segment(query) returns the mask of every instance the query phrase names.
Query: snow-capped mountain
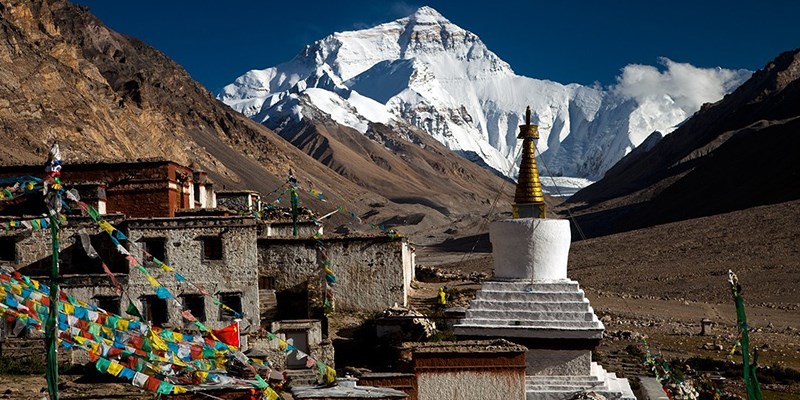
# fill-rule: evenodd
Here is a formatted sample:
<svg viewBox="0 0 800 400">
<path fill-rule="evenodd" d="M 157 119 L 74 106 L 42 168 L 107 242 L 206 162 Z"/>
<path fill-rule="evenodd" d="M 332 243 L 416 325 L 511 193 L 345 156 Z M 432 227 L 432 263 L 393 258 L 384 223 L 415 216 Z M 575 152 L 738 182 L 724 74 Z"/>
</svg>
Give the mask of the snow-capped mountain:
<svg viewBox="0 0 800 400">
<path fill-rule="evenodd" d="M 308 46 L 291 61 L 268 69 L 249 71 L 224 88 L 218 98 L 235 109 L 275 130 L 304 118 L 303 104 L 312 104 L 337 122 L 366 133 L 375 121 L 389 126 L 409 124 L 421 128 L 450 149 L 476 161 L 481 161 L 505 175 L 514 176 L 518 145 L 517 132 L 526 106 L 530 105 L 541 136 L 538 144 L 546 174 L 551 175 L 596 179 L 656 130 L 666 135 L 699 108 L 702 102 L 718 100 L 749 77 L 750 71 L 704 70 L 664 59 L 667 68 L 708 75 L 696 89 L 689 80 L 690 93 L 681 93 L 682 87 L 665 81 L 672 78 L 652 67 L 627 66 L 617 85 L 607 90 L 575 84 L 566 85 L 517 75 L 506 62 L 490 51 L 476 35 L 453 24 L 431 7 L 422 7 L 410 16 L 364 30 L 335 33 Z M 662 93 L 639 89 L 651 87 L 654 80 L 669 88 Z"/>
</svg>

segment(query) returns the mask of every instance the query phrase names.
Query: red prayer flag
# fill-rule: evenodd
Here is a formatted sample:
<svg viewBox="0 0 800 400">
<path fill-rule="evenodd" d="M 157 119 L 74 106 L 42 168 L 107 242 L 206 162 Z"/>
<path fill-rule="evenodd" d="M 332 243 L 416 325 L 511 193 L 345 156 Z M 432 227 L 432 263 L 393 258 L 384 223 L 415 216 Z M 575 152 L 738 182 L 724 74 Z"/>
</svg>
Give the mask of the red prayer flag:
<svg viewBox="0 0 800 400">
<path fill-rule="evenodd" d="M 181 314 L 183 318 L 191 322 L 196 322 L 197 320 L 195 316 L 194 317 L 190 310 L 187 309 L 187 310 L 182 311 Z"/>
<path fill-rule="evenodd" d="M 158 388 L 161 383 L 161 381 L 157 379 L 152 377 L 148 377 L 144 385 L 144 389 L 153 392 L 157 391 Z"/>
<path fill-rule="evenodd" d="M 212 330 L 213 335 L 214 335 L 221 341 L 226 344 L 234 346 L 238 348 L 240 345 L 239 330 L 239 326 L 238 321 L 232 324 L 219 330 Z"/>
</svg>

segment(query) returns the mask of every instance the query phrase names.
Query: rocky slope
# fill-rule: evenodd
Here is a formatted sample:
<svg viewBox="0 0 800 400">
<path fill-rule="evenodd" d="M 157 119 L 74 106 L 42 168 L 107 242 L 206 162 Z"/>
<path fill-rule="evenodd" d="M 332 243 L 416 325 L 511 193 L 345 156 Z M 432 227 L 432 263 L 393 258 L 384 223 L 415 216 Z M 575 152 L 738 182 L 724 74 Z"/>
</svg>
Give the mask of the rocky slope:
<svg viewBox="0 0 800 400">
<path fill-rule="evenodd" d="M 378 222 L 397 216 L 416 214 L 432 215 L 433 223 L 444 223 L 448 218 L 429 203 L 403 204 L 392 202 L 376 191 L 385 192 L 395 198 L 428 196 L 437 193 L 442 187 L 424 187 L 416 176 L 411 184 L 399 172 L 377 187 L 365 178 L 358 184 L 310 157 L 273 132 L 225 106 L 187 74 L 180 66 L 160 52 L 137 40 L 112 31 L 95 18 L 87 8 L 58 0 L 0 0 L 0 160 L 3 164 L 40 163 L 53 141 L 60 141 L 66 163 L 105 160 L 128 160 L 157 157 L 171 159 L 184 164 L 195 163 L 207 171 L 220 187 L 256 189 L 266 194 L 282 183 L 291 167 L 303 184 L 324 192 L 330 201 L 326 205 L 309 198 L 303 200 L 322 212 L 341 204 L 360 213 L 369 210 L 369 204 L 383 205 L 371 221 Z M 450 213 L 478 213 L 485 209 L 484 200 L 492 196 L 503 181 L 486 172 L 470 170 L 471 175 L 456 186 L 448 187 L 443 192 L 474 192 L 479 201 L 463 196 L 446 205 Z M 379 162 L 359 162 L 355 169 L 368 175 L 374 170 L 379 176 L 383 169 Z M 442 165 L 440 169 L 450 171 L 449 158 L 442 154 L 442 159 L 430 158 L 426 162 Z M 441 174 L 440 184 L 448 186 L 450 181 Z M 402 188 L 414 186 L 414 190 L 405 195 Z M 400 157 L 386 153 L 381 158 Z"/>
<path fill-rule="evenodd" d="M 632 153 L 608 171 L 603 179 L 575 194 L 567 201 L 587 236 L 594 236 L 748 208 L 760 205 L 780 203 L 800 198 L 800 160 L 796 153 L 800 145 L 800 57 L 800 49 L 783 53 L 760 70 L 734 92 L 715 104 L 708 104 L 678 129 L 650 148 Z"/>
</svg>

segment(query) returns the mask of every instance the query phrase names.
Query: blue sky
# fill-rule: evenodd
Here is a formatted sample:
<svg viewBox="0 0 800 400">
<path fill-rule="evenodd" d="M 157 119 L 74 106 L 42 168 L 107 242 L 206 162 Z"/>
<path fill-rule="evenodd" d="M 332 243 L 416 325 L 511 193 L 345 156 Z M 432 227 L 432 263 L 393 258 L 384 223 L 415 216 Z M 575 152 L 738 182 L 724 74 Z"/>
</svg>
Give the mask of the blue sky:
<svg viewBox="0 0 800 400">
<path fill-rule="evenodd" d="M 136 37 L 164 52 L 179 63 L 198 81 L 215 93 L 249 69 L 262 69 L 290 60 L 306 45 L 333 32 L 359 29 L 406 16 L 422 5 L 432 6 L 454 23 L 477 34 L 493 52 L 509 63 L 517 74 L 564 83 L 611 85 L 626 64 L 657 65 L 659 56 L 702 67 L 759 69 L 782 51 L 800 47 L 800 29 L 796 28 L 796 18 L 800 13 L 800 1 L 751 2 L 741 1 L 576 1 L 379 1 L 253 1 L 230 0 L 226 1 L 78 0 L 114 30 Z"/>
</svg>

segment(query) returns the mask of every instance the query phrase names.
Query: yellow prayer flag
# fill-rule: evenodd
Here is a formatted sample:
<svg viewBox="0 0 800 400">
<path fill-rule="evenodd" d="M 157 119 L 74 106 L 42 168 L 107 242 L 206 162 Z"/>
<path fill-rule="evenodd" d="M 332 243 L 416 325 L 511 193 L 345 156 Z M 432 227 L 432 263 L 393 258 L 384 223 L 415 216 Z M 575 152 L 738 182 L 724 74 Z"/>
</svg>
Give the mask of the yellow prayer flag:
<svg viewBox="0 0 800 400">
<path fill-rule="evenodd" d="M 122 319 L 117 320 L 116 327 L 118 330 L 123 331 L 127 331 L 129 327 L 129 320 L 120 318 Z"/>
<path fill-rule="evenodd" d="M 168 265 L 167 264 L 163 264 L 162 263 L 161 268 L 164 272 L 174 272 L 174 269 Z"/>
<path fill-rule="evenodd" d="M 99 343 L 91 341 L 89 341 L 88 345 L 89 349 L 92 353 L 99 354 L 99 350 L 100 346 Z"/>
<path fill-rule="evenodd" d="M 287 342 L 283 340 L 279 340 L 278 344 L 279 350 L 285 351 L 288 347 L 288 343 Z"/>
<path fill-rule="evenodd" d="M 145 275 L 146 278 L 151 285 L 151 286 L 156 287 L 160 287 L 161 285 L 155 278 L 149 275 Z"/>
<path fill-rule="evenodd" d="M 203 383 L 207 378 L 208 376 L 208 372 L 202 371 L 195 371 L 196 374 L 200 379 Z"/>
<path fill-rule="evenodd" d="M 187 363 L 181 360 L 174 354 L 172 354 L 170 363 L 181 367 L 187 367 L 188 365 Z"/>
<path fill-rule="evenodd" d="M 264 394 L 265 394 L 267 399 L 270 400 L 276 400 L 280 398 L 280 397 L 272 388 L 268 387 L 264 390 Z"/>
<path fill-rule="evenodd" d="M 115 361 L 111 360 L 109 366 L 107 370 L 108 373 L 114 376 L 118 376 L 121 372 L 123 370 L 123 366 Z"/>
<path fill-rule="evenodd" d="M 13 293 L 17 295 L 22 295 L 22 287 L 19 285 L 13 285 L 13 284 L 9 287 L 11 287 L 12 294 Z"/>
<path fill-rule="evenodd" d="M 147 336 L 150 341 L 151 346 L 154 350 L 167 351 L 168 347 L 161 337 L 153 331 L 149 329 Z"/>
<path fill-rule="evenodd" d="M 115 230 L 115 228 L 105 220 L 100 220 L 99 222 L 98 220 L 98 225 L 105 231 L 110 234 Z"/>
<path fill-rule="evenodd" d="M 65 314 L 69 315 L 73 315 L 74 313 L 74 307 L 72 304 L 68 303 L 63 303 L 64 309 Z"/>
<path fill-rule="evenodd" d="M 36 289 L 38 290 L 40 287 L 40 285 L 38 281 L 33 279 L 31 279 L 31 282 Z"/>
<path fill-rule="evenodd" d="M 175 343 L 179 343 L 183 341 L 183 339 L 184 339 L 182 334 L 178 332 L 174 332 L 173 335 Z"/>
<path fill-rule="evenodd" d="M 104 326 L 100 326 L 102 331 L 106 337 L 113 337 L 114 335 L 114 333 L 112 329 L 108 327 Z"/>
<path fill-rule="evenodd" d="M 176 384 L 173 389 L 173 394 L 182 394 L 187 392 L 188 391 L 186 387 L 182 386 L 177 386 Z"/>
<path fill-rule="evenodd" d="M 74 336 L 74 338 L 73 339 L 79 344 L 83 345 L 87 340 L 86 338 L 79 336 Z"/>
</svg>

